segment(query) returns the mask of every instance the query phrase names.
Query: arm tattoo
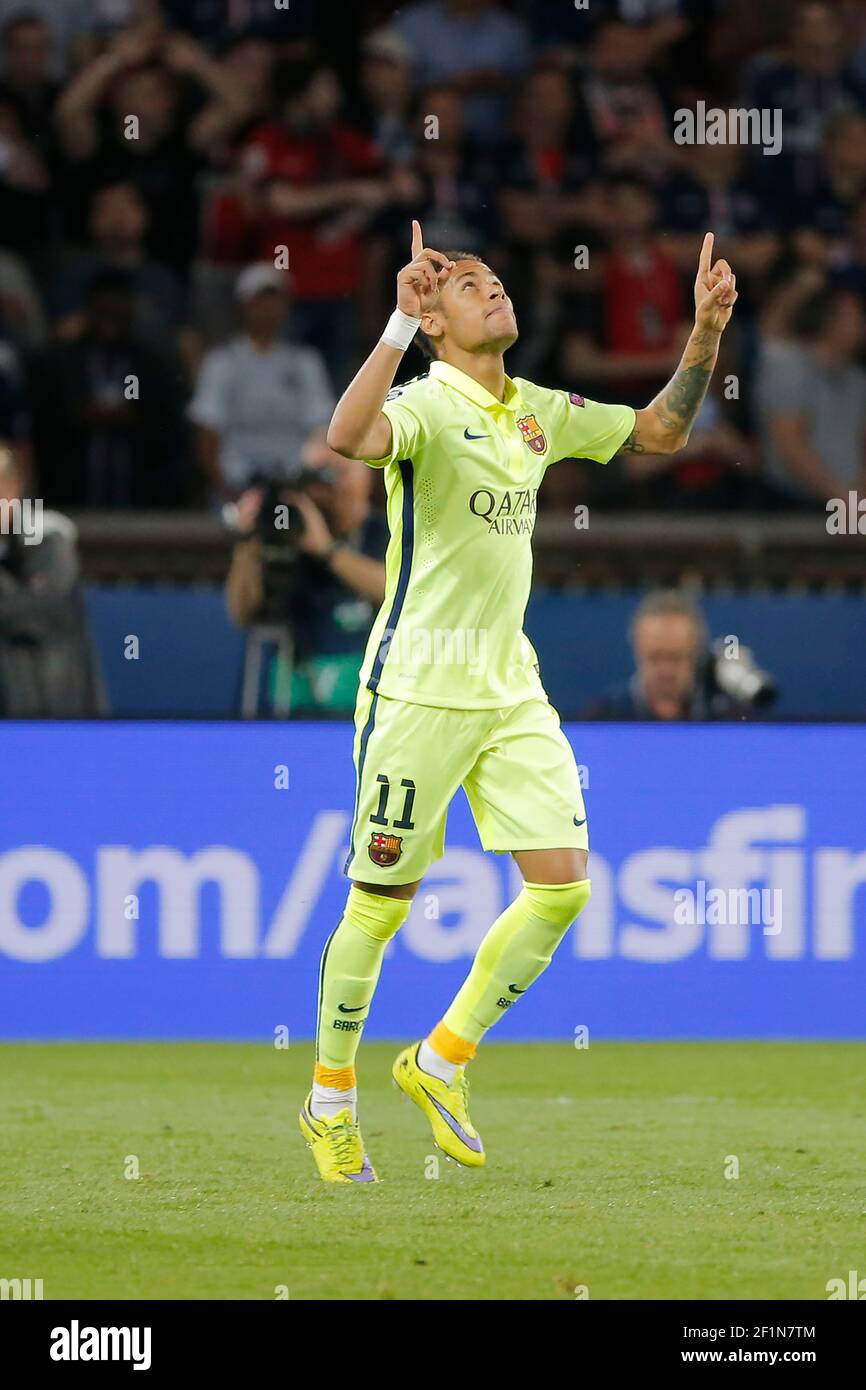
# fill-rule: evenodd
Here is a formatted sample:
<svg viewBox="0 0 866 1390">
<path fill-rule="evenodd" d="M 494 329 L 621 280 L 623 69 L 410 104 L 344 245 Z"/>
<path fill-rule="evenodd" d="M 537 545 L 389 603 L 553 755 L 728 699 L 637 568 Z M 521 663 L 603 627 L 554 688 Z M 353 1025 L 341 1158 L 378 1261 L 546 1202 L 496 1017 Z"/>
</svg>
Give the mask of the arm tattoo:
<svg viewBox="0 0 866 1390">
<path fill-rule="evenodd" d="M 617 451 L 620 454 L 630 453 L 635 454 L 645 453 L 646 451 L 643 445 L 637 440 L 637 425 L 635 427 Z"/>
<path fill-rule="evenodd" d="M 666 430 L 675 431 L 687 430 L 693 422 L 704 399 L 713 367 L 700 363 L 689 366 L 680 366 L 671 381 L 654 404 L 655 411 Z"/>
<path fill-rule="evenodd" d="M 690 340 L 679 366 L 672 379 L 651 404 L 650 408 L 658 421 L 658 433 L 638 423 L 618 450 L 618 454 L 651 454 L 680 448 L 687 441 L 691 428 L 703 402 L 714 367 L 718 350 L 718 340 L 696 331 Z"/>
</svg>

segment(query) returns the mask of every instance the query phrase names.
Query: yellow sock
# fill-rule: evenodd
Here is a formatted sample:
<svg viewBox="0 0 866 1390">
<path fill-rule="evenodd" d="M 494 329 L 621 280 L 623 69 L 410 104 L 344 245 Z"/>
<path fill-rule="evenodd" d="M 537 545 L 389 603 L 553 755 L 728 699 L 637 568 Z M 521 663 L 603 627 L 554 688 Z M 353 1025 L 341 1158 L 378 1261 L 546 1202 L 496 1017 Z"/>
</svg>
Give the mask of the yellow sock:
<svg viewBox="0 0 866 1390">
<path fill-rule="evenodd" d="M 443 1018 L 441 1039 L 455 1051 L 461 1050 L 448 1039 L 453 1037 L 463 1049 L 479 1042 L 485 1033 L 529 987 L 548 965 L 557 946 L 590 897 L 591 888 L 589 879 L 570 883 L 550 885 L 526 883 L 518 896 L 493 924 L 481 943 L 468 976 Z M 429 1039 L 435 1051 L 441 1051 L 433 1039 L 437 1032 L 435 1028 Z"/>
</svg>

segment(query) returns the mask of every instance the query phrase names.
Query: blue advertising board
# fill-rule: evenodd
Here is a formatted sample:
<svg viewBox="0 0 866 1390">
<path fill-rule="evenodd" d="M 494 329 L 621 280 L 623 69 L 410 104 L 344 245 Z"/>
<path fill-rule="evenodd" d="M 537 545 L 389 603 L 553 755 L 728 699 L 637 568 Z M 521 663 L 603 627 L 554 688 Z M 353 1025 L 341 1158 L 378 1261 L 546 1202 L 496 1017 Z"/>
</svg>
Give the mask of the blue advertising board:
<svg viewBox="0 0 866 1390">
<path fill-rule="evenodd" d="M 220 723 L 22 724 L 0 724 L 5 793 L 0 810 L 0 1037 L 7 1039 L 254 1039 L 287 1028 L 290 1040 L 313 1036 L 318 956 L 341 911 L 354 787 L 349 724 Z M 566 725 L 581 771 L 590 826 L 593 900 L 566 937 L 549 970 L 497 1026 L 496 1038 L 632 1038 L 866 1038 L 866 726 Z M 365 1036 L 411 1039 L 435 1023 L 464 977 L 479 941 L 520 883 L 510 856 L 484 855 L 461 792 L 450 814 L 446 855 L 429 871 L 406 925 L 390 946 Z"/>
</svg>

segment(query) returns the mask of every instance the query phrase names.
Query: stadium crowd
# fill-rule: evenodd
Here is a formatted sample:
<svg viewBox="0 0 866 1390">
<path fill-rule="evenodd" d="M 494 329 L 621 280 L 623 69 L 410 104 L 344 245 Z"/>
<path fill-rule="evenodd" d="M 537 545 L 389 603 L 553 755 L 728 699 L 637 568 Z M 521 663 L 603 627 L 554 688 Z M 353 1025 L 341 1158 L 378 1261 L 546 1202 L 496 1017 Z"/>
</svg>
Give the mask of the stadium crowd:
<svg viewBox="0 0 866 1390">
<path fill-rule="evenodd" d="M 240 497 L 254 479 L 279 473 L 291 480 L 323 433 L 334 399 L 381 330 L 393 301 L 394 272 L 407 258 L 409 217 L 420 217 L 427 245 L 483 251 L 514 298 L 522 333 L 508 370 L 603 399 L 645 404 L 673 370 L 684 335 L 698 246 L 707 227 L 737 271 L 740 303 L 721 366 L 687 451 L 666 459 L 635 458 L 603 470 L 578 462 L 550 471 L 542 505 L 561 508 L 590 500 L 608 507 L 814 508 L 863 484 L 866 390 L 862 361 L 866 288 L 866 4 L 743 0 L 593 0 L 590 5 L 411 0 L 403 6 L 267 0 L 0 0 L 0 432 L 30 490 L 53 508 L 212 507 Z M 782 147 L 676 142 L 675 113 L 698 103 L 782 112 Z M 413 351 L 404 375 L 424 370 Z"/>
</svg>

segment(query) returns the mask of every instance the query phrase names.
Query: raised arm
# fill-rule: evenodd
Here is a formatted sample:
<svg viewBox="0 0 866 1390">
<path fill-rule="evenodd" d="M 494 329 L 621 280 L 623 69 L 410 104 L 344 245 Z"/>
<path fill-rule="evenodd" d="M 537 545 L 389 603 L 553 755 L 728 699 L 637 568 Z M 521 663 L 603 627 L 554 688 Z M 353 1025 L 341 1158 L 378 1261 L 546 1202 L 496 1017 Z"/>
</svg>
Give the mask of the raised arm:
<svg viewBox="0 0 866 1390">
<path fill-rule="evenodd" d="M 382 459 L 391 448 L 391 425 L 382 408 L 406 348 L 394 344 L 401 335 L 408 346 L 424 312 L 431 307 L 453 264 L 441 253 L 424 247 L 420 224 L 412 221 L 412 259 L 399 273 L 397 279 L 397 310 L 383 336 L 357 373 L 337 404 L 327 432 L 328 446 L 346 458 Z M 441 263 L 442 268 L 437 271 L 433 261 Z"/>
<path fill-rule="evenodd" d="M 667 385 L 646 408 L 636 412 L 635 428 L 620 448 L 619 453 L 667 454 L 675 452 L 685 445 L 702 403 L 717 360 L 721 336 L 730 318 L 737 298 L 736 279 L 727 261 L 719 260 L 711 266 L 714 236 L 708 232 L 704 239 L 694 288 L 695 304 L 695 324 L 676 372 Z"/>
<path fill-rule="evenodd" d="M 106 52 L 85 66 L 63 91 L 55 108 L 55 121 L 61 143 L 67 155 L 74 160 L 90 159 L 98 147 L 99 133 L 96 115 L 97 108 L 109 84 L 127 68 L 132 68 L 152 56 L 157 39 L 156 31 L 149 26 L 141 25 L 120 35 Z"/>
<path fill-rule="evenodd" d="M 161 53 L 168 67 L 182 76 L 189 76 L 207 93 L 209 100 L 190 123 L 187 133 L 187 142 L 193 150 L 205 153 L 217 142 L 228 137 L 252 113 L 252 102 L 223 67 L 204 47 L 189 36 L 180 32 L 173 32 L 166 36 Z"/>
</svg>

